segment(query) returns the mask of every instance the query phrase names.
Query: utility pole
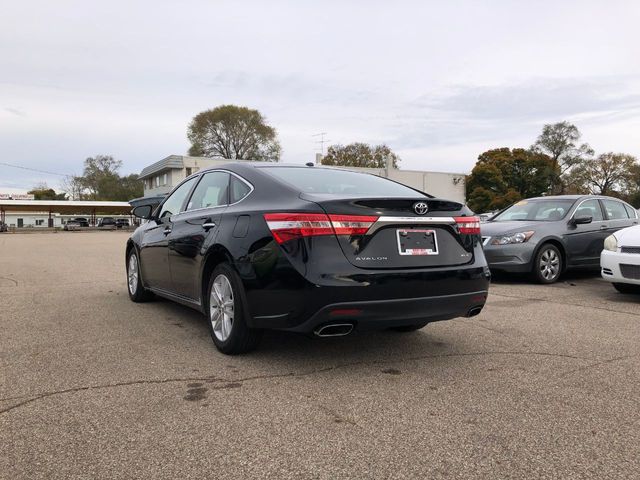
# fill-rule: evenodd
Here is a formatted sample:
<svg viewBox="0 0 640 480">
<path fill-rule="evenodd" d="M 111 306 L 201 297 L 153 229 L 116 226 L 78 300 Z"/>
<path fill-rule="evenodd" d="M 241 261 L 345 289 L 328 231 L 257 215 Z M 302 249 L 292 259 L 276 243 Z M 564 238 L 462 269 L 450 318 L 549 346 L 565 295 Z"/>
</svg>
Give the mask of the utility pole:
<svg viewBox="0 0 640 480">
<path fill-rule="evenodd" d="M 324 138 L 327 134 L 327 132 L 323 132 L 316 134 L 312 135 L 312 137 L 320 137 L 320 140 L 316 141 L 315 143 L 320 145 L 320 152 L 324 157 L 324 144 L 329 142 L 329 140 Z"/>
</svg>

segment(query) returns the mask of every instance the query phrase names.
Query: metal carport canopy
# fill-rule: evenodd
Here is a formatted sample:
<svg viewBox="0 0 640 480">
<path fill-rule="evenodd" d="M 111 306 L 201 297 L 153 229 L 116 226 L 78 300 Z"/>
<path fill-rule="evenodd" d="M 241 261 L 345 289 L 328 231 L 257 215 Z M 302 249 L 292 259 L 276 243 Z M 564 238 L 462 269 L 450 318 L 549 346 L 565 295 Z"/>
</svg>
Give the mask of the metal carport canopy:
<svg viewBox="0 0 640 480">
<path fill-rule="evenodd" d="M 12 212 L 31 212 L 36 213 L 45 212 L 56 213 L 65 215 L 94 214 L 103 215 L 107 214 L 118 215 L 129 215 L 131 211 L 131 206 L 128 202 L 110 201 L 73 201 L 51 200 L 0 200 L 0 210 L 7 213 Z"/>
</svg>

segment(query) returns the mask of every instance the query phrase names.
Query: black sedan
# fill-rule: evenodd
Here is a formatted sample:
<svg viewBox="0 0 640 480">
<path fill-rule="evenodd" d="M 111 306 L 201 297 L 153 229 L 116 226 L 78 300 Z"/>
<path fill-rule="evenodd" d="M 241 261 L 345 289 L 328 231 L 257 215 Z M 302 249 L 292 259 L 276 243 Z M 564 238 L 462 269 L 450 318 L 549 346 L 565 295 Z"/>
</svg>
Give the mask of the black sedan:
<svg viewBox="0 0 640 480">
<path fill-rule="evenodd" d="M 638 223 L 637 212 L 632 206 L 618 199 L 604 196 L 573 196 L 567 195 L 532 198 L 518 202 L 493 217 L 481 226 L 485 254 L 491 270 L 522 273 L 531 273 L 534 279 L 541 283 L 554 283 L 567 268 L 600 268 L 600 257 L 605 238 L 618 230 Z"/>
<path fill-rule="evenodd" d="M 490 274 L 481 248 L 479 219 L 460 203 L 438 199 L 395 182 L 372 175 L 331 168 L 251 162 L 239 162 L 193 174 L 176 187 L 159 206 L 141 205 L 133 209 L 133 214 L 148 220 L 133 233 L 125 248 L 129 295 L 134 302 L 144 301 L 156 294 L 200 310 L 208 317 L 211 336 L 218 349 L 225 353 L 241 353 L 255 347 L 263 329 L 275 329 L 326 336 L 346 335 L 354 329 L 376 329 L 417 330 L 430 322 L 478 314 L 485 304 Z"/>
</svg>

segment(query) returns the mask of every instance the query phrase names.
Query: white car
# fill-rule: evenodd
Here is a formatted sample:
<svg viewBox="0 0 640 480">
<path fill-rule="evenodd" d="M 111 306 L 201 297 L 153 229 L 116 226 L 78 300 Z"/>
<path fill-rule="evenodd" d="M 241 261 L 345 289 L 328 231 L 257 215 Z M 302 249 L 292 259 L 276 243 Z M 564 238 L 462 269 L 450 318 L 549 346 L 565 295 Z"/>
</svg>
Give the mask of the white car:
<svg viewBox="0 0 640 480">
<path fill-rule="evenodd" d="M 603 278 L 608 281 L 612 282 L 614 287 L 621 293 L 636 293 L 640 294 L 640 225 L 636 225 L 618 231 L 606 238 L 604 244 L 604 249 L 601 254 L 601 273 Z"/>
</svg>

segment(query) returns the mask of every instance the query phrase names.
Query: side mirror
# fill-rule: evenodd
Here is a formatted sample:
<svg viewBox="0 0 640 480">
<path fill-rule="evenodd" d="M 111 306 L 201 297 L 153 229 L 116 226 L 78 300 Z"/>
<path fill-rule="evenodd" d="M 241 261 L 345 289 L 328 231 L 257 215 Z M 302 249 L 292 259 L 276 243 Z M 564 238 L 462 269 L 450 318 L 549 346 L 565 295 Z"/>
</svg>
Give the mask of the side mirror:
<svg viewBox="0 0 640 480">
<path fill-rule="evenodd" d="M 151 205 L 141 205 L 134 208 L 133 207 L 132 214 L 135 216 L 142 219 L 147 219 L 147 220 L 152 218 L 153 210 L 153 206 Z"/>
<path fill-rule="evenodd" d="M 584 224 L 588 224 L 592 222 L 593 221 L 593 217 L 588 215 L 579 215 L 581 216 L 577 216 L 572 219 L 572 223 L 575 225 Z"/>
</svg>

